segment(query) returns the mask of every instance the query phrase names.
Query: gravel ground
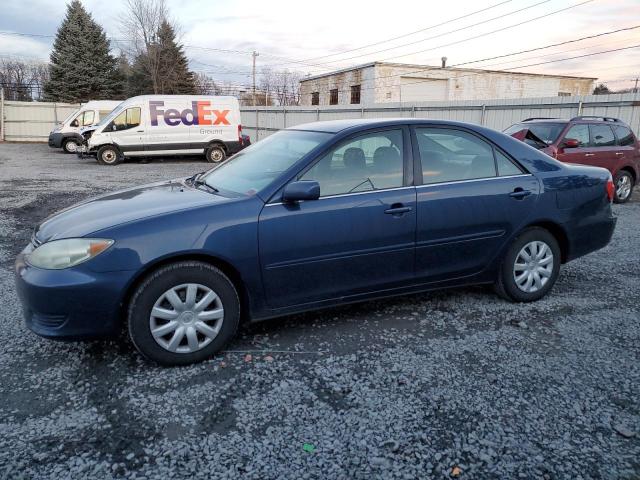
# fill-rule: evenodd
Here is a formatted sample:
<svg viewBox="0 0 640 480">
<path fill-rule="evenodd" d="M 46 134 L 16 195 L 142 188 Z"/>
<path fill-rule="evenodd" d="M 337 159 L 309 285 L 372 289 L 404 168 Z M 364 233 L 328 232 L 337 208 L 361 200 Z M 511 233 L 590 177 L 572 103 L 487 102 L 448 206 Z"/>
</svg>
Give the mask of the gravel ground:
<svg viewBox="0 0 640 480">
<path fill-rule="evenodd" d="M 640 286 L 639 255 L 640 191 L 628 205 L 613 207 L 620 220 L 610 247 L 564 266 L 552 295 L 532 305 L 510 305 L 482 287 L 408 296 L 273 320 L 245 328 L 227 352 L 208 362 L 185 368 L 163 369 L 145 363 L 126 341 L 111 340 L 80 343 L 51 342 L 35 336 L 24 327 L 10 269 L 15 255 L 28 241 L 32 227 L 49 214 L 86 197 L 125 186 L 195 173 L 207 164 L 190 160 L 124 164 L 114 168 L 55 152 L 42 145 L 0 144 L 0 382 L 0 478 L 256 478 L 457 478 L 640 479 Z"/>
</svg>

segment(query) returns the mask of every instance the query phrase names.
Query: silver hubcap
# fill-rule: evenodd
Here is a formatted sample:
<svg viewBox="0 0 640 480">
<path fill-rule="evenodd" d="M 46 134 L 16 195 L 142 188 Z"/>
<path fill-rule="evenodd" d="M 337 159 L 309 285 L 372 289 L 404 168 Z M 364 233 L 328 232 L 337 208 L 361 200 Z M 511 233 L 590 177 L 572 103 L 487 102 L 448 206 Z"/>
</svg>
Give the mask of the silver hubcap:
<svg viewBox="0 0 640 480">
<path fill-rule="evenodd" d="M 223 160 L 224 156 L 223 152 L 219 149 L 213 149 L 210 154 L 210 157 L 213 162 L 219 162 Z"/>
<path fill-rule="evenodd" d="M 104 152 L 102 156 L 103 160 L 107 163 L 111 163 L 116 159 L 116 155 L 115 151 L 111 150 L 108 150 Z"/>
<path fill-rule="evenodd" d="M 552 274 L 554 265 L 554 258 L 551 248 L 545 243 L 541 241 L 534 241 L 527 244 L 521 249 L 516 258 L 513 270 L 514 280 L 519 289 L 527 293 L 532 293 L 541 289 L 548 281 Z"/>
<path fill-rule="evenodd" d="M 72 152 L 76 152 L 78 146 L 74 141 L 70 141 L 66 143 L 66 147 L 67 151 Z"/>
<path fill-rule="evenodd" d="M 189 283 L 176 286 L 163 293 L 155 303 L 151 311 L 149 322 L 152 336 L 159 345 L 170 352 L 179 353 L 192 353 L 200 350 L 205 347 L 218 335 L 223 323 L 224 311 L 222 303 L 218 295 L 209 288 L 201 284 Z"/>
<path fill-rule="evenodd" d="M 618 180 L 616 186 L 616 193 L 619 199 L 623 200 L 627 198 L 631 191 L 631 178 L 627 175 L 622 175 Z"/>
</svg>

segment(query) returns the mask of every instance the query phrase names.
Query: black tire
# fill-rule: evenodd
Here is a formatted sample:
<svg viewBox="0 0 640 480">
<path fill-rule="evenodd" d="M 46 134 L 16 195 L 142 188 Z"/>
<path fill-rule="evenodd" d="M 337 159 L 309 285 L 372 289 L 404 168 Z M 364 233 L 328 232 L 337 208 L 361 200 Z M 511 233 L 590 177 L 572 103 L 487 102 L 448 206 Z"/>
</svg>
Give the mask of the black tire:
<svg viewBox="0 0 640 480">
<path fill-rule="evenodd" d="M 148 276 L 138 287 L 133 295 L 128 308 L 128 330 L 130 339 L 136 348 L 144 357 L 164 366 L 187 365 L 205 360 L 221 350 L 236 334 L 240 320 L 240 303 L 238 294 L 233 284 L 225 274 L 217 268 L 207 263 L 195 261 L 182 261 L 162 267 Z M 195 352 L 183 353 L 175 353 L 166 349 L 155 340 L 151 332 L 150 318 L 155 302 L 169 289 L 188 283 L 197 283 L 211 289 L 221 301 L 224 311 L 220 328 L 217 335 L 205 346 Z"/>
<path fill-rule="evenodd" d="M 613 180 L 614 182 L 614 202 L 619 204 L 626 203 L 631 197 L 633 193 L 634 181 L 633 177 L 629 171 L 621 170 L 616 173 Z M 628 190 L 624 190 L 625 192 L 624 196 L 619 196 L 621 188 L 621 182 L 628 182 Z"/>
<path fill-rule="evenodd" d="M 106 165 L 116 165 L 122 161 L 122 155 L 115 146 L 109 145 L 105 145 L 98 150 L 96 158 L 99 164 Z"/>
<path fill-rule="evenodd" d="M 64 152 L 69 154 L 76 153 L 78 145 L 77 141 L 72 138 L 64 138 L 62 144 L 62 148 Z"/>
<path fill-rule="evenodd" d="M 227 157 L 227 153 L 225 149 L 222 145 L 218 144 L 213 144 L 206 149 L 205 154 L 206 162 L 218 164 L 223 162 Z"/>
<path fill-rule="evenodd" d="M 514 302 L 530 302 L 538 300 L 545 296 L 553 287 L 558 277 L 561 263 L 561 253 L 559 245 L 556 239 L 548 230 L 538 227 L 533 227 L 525 230 L 514 240 L 508 249 L 503 259 L 495 286 L 496 293 L 507 300 Z M 533 292 L 529 292 L 525 291 L 518 286 L 514 277 L 514 268 L 516 260 L 520 252 L 525 246 L 534 241 L 543 242 L 549 247 L 553 256 L 553 265 L 551 274 L 542 287 Z"/>
</svg>

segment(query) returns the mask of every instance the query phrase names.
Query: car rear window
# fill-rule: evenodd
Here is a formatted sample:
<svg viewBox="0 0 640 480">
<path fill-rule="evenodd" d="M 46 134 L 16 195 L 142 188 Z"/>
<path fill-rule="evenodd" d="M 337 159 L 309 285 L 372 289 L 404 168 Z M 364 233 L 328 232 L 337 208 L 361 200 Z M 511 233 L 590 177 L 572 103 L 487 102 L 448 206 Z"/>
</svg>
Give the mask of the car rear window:
<svg viewBox="0 0 640 480">
<path fill-rule="evenodd" d="M 632 146 L 634 143 L 634 138 L 633 134 L 629 128 L 621 125 L 617 125 L 613 127 L 618 140 L 618 145 L 623 146 Z"/>
<path fill-rule="evenodd" d="M 593 146 L 598 147 L 610 146 L 614 146 L 616 142 L 612 129 L 609 125 L 592 124 L 589 126 L 591 133 L 591 135 Z"/>
<path fill-rule="evenodd" d="M 533 122 L 529 123 L 521 123 L 513 125 L 503 132 L 509 135 L 527 129 L 538 138 L 548 145 L 554 143 L 560 135 L 566 124 L 562 123 Z"/>
</svg>

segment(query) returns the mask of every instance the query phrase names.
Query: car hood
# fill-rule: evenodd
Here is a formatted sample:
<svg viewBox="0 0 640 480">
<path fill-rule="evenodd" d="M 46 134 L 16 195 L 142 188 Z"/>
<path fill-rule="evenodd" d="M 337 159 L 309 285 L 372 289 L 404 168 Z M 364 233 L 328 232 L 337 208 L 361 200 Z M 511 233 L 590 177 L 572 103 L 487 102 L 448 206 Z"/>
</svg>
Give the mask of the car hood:
<svg viewBox="0 0 640 480">
<path fill-rule="evenodd" d="M 65 209 L 49 217 L 37 227 L 34 235 L 38 243 L 64 238 L 81 237 L 107 228 L 153 216 L 229 201 L 229 198 L 217 195 L 187 186 L 183 178 L 169 181 L 154 183 L 110 193 L 81 202 Z"/>
</svg>

